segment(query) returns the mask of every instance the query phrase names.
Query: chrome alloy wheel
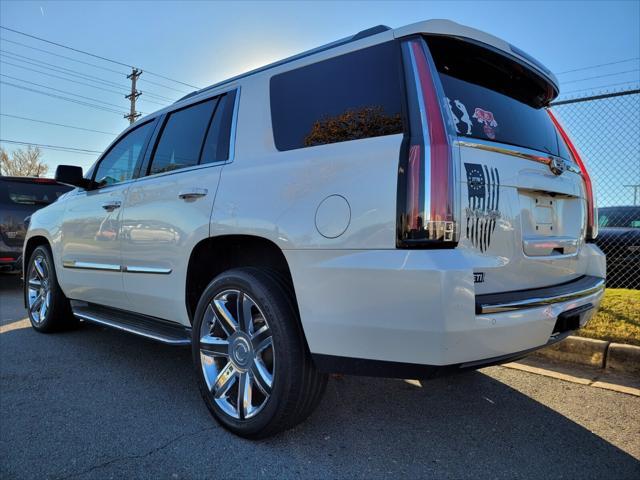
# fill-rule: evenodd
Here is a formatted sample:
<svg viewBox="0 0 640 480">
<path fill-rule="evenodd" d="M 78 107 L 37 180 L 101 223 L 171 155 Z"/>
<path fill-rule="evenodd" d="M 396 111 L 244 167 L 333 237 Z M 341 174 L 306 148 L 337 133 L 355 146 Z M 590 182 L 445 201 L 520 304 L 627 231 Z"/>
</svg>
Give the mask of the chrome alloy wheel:
<svg viewBox="0 0 640 480">
<path fill-rule="evenodd" d="M 34 323 L 38 325 L 42 323 L 46 318 L 49 308 L 51 300 L 50 269 L 44 256 L 39 255 L 34 258 L 29 270 L 28 281 L 28 304 L 30 316 Z"/>
<path fill-rule="evenodd" d="M 265 317 L 255 302 L 244 292 L 237 290 L 225 290 L 217 295 L 207 307 L 200 329 L 200 356 L 204 377 L 217 405 L 229 416 L 242 420 L 253 417 L 265 406 L 271 394 L 275 364 L 273 341 L 270 329 Z"/>
</svg>

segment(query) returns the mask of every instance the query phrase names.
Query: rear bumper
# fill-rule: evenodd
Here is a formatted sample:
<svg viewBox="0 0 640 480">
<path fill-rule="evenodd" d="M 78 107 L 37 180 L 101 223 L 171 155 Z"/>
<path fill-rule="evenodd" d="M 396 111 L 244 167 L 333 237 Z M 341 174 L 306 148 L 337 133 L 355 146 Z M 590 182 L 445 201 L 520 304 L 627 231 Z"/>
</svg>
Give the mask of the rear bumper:
<svg viewBox="0 0 640 480">
<path fill-rule="evenodd" d="M 425 379 L 454 374 L 477 369 L 506 363 L 518 360 L 537 350 L 555 344 L 569 336 L 572 332 L 568 331 L 551 337 L 547 343 L 527 350 L 471 362 L 443 366 L 414 364 L 408 363 L 372 360 L 316 354 L 312 355 L 313 360 L 319 371 L 326 373 L 339 373 L 344 374 L 377 377 L 412 379 Z"/>
<path fill-rule="evenodd" d="M 284 251 L 292 273 L 303 327 L 309 348 L 319 367 L 327 371 L 364 372 L 366 368 L 356 366 L 367 362 L 382 372 L 399 370 L 380 361 L 404 365 L 401 372 L 424 366 L 428 372 L 436 367 L 457 370 L 505 361 L 546 345 L 561 336 L 586 324 L 597 310 L 604 292 L 605 264 L 603 255 L 597 246 L 588 244 L 581 249 L 583 276 L 570 282 L 546 288 L 495 295 L 475 295 L 473 258 L 458 250 Z"/>
</svg>

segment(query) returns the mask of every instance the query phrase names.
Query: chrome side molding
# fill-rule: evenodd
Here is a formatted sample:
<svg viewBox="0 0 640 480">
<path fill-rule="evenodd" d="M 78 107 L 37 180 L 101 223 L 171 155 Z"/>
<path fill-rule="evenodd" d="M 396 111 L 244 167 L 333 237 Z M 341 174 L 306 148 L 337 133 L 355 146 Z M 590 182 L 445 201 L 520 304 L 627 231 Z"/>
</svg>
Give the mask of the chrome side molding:
<svg viewBox="0 0 640 480">
<path fill-rule="evenodd" d="M 122 271 L 126 273 L 137 273 L 160 274 L 170 274 L 173 270 L 169 268 L 152 267 L 144 266 L 134 266 L 128 265 L 130 266 L 123 266 Z"/>
<path fill-rule="evenodd" d="M 78 269 L 96 270 L 111 271 L 121 271 L 120 265 L 91 262 L 87 262 L 68 260 L 63 260 L 63 267 L 67 268 Z"/>
<path fill-rule="evenodd" d="M 80 261 L 64 260 L 63 263 L 63 268 L 95 270 L 118 272 L 131 273 L 162 274 L 170 274 L 173 269 L 167 268 L 144 266 L 138 266 L 109 264 L 93 262 L 84 262 Z"/>
</svg>

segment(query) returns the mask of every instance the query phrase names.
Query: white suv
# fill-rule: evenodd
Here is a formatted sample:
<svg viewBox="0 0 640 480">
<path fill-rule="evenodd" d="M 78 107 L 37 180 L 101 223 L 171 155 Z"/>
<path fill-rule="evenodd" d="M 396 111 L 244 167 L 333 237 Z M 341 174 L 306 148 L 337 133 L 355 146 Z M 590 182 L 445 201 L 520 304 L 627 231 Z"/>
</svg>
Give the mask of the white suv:
<svg viewBox="0 0 640 480">
<path fill-rule="evenodd" d="M 597 309 L 604 290 L 605 257 L 593 241 L 597 226 L 591 180 L 574 146 L 546 106 L 558 95 L 558 81 L 544 66 L 517 48 L 491 35 L 447 21 L 431 20 L 396 29 L 380 26 L 206 88 L 136 122 L 121 134 L 83 177 L 80 167 L 60 166 L 56 180 L 77 187 L 52 205 L 33 214 L 24 248 L 25 300 L 34 329 L 47 333 L 82 320 L 107 325 L 173 345 L 191 345 L 203 398 L 214 416 L 227 428 L 248 438 L 264 437 L 297 424 L 312 412 L 324 392 L 328 372 L 415 378 L 505 362 L 556 341 L 584 325 Z"/>
</svg>

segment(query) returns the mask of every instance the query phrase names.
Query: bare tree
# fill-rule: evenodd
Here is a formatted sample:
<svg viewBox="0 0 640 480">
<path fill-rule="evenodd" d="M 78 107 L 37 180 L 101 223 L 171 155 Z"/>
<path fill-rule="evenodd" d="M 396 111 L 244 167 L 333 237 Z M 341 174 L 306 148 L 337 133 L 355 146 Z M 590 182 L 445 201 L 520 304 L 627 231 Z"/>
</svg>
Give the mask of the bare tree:
<svg viewBox="0 0 640 480">
<path fill-rule="evenodd" d="M 26 150 L 18 149 L 14 150 L 10 155 L 2 148 L 0 148 L 0 174 L 10 176 L 32 176 L 39 177 L 45 175 L 48 170 L 48 166 L 43 162 L 41 150 L 37 147 L 28 146 Z"/>
</svg>

